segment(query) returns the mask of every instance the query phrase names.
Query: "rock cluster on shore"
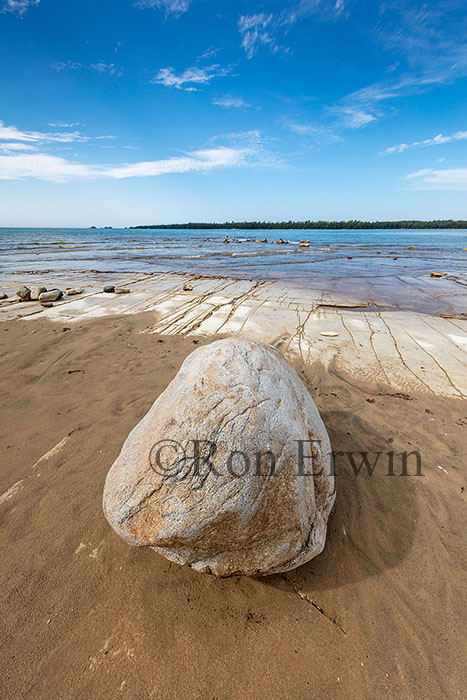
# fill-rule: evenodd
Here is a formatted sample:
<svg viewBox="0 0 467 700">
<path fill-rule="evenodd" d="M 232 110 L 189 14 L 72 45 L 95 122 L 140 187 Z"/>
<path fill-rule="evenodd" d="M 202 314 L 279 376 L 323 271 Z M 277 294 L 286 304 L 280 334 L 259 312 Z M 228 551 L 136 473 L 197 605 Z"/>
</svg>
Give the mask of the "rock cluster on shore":
<svg viewBox="0 0 467 700">
<path fill-rule="evenodd" d="M 9 300 L 12 303 L 20 301 L 30 302 L 31 301 L 38 301 L 42 306 L 47 307 L 53 306 L 53 302 L 54 302 L 60 299 L 64 296 L 64 292 L 58 288 L 48 289 L 44 286 L 33 286 L 29 288 L 25 285 L 23 285 L 17 290 L 15 299 Z M 71 296 L 81 294 L 82 290 L 68 288 L 65 293 L 67 296 Z M 0 299 L 8 299 L 8 294 L 0 294 Z"/>
<path fill-rule="evenodd" d="M 114 530 L 132 546 L 149 546 L 172 561 L 190 566 L 195 570 L 220 576 L 270 574 L 287 571 L 301 565 L 320 553 L 325 545 L 327 522 L 335 497 L 331 450 L 328 435 L 313 400 L 299 377 L 277 350 L 262 343 L 235 338 L 216 341 L 196 350 L 186 359 L 176 377 L 130 434 L 107 476 L 103 500 L 104 513 Z"/>
</svg>

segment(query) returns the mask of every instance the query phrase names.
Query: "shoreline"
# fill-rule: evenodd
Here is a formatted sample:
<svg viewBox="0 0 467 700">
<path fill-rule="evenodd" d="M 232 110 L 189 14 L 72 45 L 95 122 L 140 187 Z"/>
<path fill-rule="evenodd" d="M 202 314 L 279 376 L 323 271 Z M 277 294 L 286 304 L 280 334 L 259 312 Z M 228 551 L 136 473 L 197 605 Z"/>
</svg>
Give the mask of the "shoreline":
<svg viewBox="0 0 467 700">
<path fill-rule="evenodd" d="M 307 365 L 318 362 L 337 371 L 344 371 L 362 381 L 377 383 L 403 395 L 417 391 L 464 399 L 467 395 L 465 376 L 467 365 L 467 320 L 460 316 L 438 316 L 372 304 L 356 296 L 326 293 L 320 290 L 287 286 L 282 283 L 176 273 L 147 273 L 135 278 L 129 275 L 111 279 L 116 285 L 128 287 L 132 292 L 122 295 L 102 293 L 103 284 L 109 280 L 109 275 L 92 272 L 82 275 L 61 276 L 52 273 L 30 276 L 48 288 L 84 287 L 82 294 L 57 301 L 51 309 L 45 309 L 36 302 L 0 302 L 0 321 L 41 317 L 57 323 L 74 324 L 90 319 L 150 312 L 155 320 L 143 332 L 164 335 L 209 336 L 238 334 L 272 344 L 289 357 L 297 357 Z M 27 279 L 15 279 L 10 276 L 7 289 L 12 290 Z M 184 292 L 184 283 L 192 288 Z M 433 280 L 434 289 L 439 280 Z"/>
</svg>

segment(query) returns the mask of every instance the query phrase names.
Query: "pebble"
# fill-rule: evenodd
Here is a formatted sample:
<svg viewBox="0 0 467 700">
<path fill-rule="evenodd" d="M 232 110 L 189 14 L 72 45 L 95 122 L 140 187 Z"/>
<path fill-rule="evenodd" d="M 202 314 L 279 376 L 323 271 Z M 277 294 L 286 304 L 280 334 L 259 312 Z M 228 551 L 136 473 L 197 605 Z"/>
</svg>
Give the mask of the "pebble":
<svg viewBox="0 0 467 700">
<path fill-rule="evenodd" d="M 321 332 L 320 335 L 326 337 L 337 337 L 338 335 L 338 333 L 336 332 Z"/>
<path fill-rule="evenodd" d="M 66 295 L 68 296 L 72 296 L 81 294 L 83 290 L 79 290 L 72 288 L 66 290 Z"/>
<path fill-rule="evenodd" d="M 40 303 L 42 307 L 46 308 L 50 308 L 53 307 L 53 303 L 50 301 L 41 301 Z"/>
<path fill-rule="evenodd" d="M 115 293 L 118 294 L 126 294 L 130 293 L 131 290 L 128 288 L 122 287 L 118 287 L 116 288 L 115 289 Z"/>
<path fill-rule="evenodd" d="M 183 291 L 192 291 L 193 289 L 192 285 L 191 285 L 187 283 L 183 284 Z"/>
<path fill-rule="evenodd" d="M 63 294 L 61 290 L 57 289 L 52 289 L 47 291 L 40 294 L 38 298 L 40 302 L 53 302 L 61 298 Z"/>
<path fill-rule="evenodd" d="M 27 287 L 23 285 L 22 285 L 16 293 L 17 296 L 23 301 L 29 301 L 30 299 L 31 290 Z"/>
<path fill-rule="evenodd" d="M 112 285 L 108 285 L 104 287 L 103 290 L 104 293 L 114 293 L 115 291 L 115 286 Z"/>
<path fill-rule="evenodd" d="M 35 301 L 39 299 L 39 296 L 47 291 L 46 287 L 39 286 L 35 286 L 31 288 L 30 293 L 30 299 Z"/>
<path fill-rule="evenodd" d="M 0 300 L 3 300 L 8 298 L 8 295 L 5 293 L 0 293 Z"/>
</svg>

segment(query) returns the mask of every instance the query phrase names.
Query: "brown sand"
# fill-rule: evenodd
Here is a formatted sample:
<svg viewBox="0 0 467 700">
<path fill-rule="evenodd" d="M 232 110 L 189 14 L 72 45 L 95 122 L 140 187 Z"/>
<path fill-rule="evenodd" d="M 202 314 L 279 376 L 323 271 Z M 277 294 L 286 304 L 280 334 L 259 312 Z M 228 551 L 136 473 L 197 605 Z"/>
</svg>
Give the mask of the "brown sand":
<svg viewBox="0 0 467 700">
<path fill-rule="evenodd" d="M 324 554 L 291 573 L 263 579 L 216 579 L 172 564 L 148 549 L 132 549 L 114 534 L 102 515 L 101 500 L 104 478 L 126 437 L 175 374 L 186 355 L 194 348 L 194 339 L 140 334 L 154 319 L 150 313 L 74 324 L 70 330 L 43 320 L 5 322 L 0 326 L 1 416 L 0 528 L 3 547 L 0 590 L 3 631 L 1 642 L 2 697 L 14 700 L 21 698 L 188 698 L 214 699 L 405 698 L 465 698 L 465 612 L 466 606 L 464 493 L 462 468 L 467 448 L 465 403 L 426 396 L 401 397 L 384 395 L 384 388 L 358 385 L 353 379 L 316 367 L 298 367 L 320 409 L 335 450 L 397 451 L 419 449 L 423 462 L 423 477 L 387 476 L 387 457 L 378 464 L 372 479 L 366 473 L 355 476 L 347 461 L 338 461 L 337 497 Z"/>
</svg>

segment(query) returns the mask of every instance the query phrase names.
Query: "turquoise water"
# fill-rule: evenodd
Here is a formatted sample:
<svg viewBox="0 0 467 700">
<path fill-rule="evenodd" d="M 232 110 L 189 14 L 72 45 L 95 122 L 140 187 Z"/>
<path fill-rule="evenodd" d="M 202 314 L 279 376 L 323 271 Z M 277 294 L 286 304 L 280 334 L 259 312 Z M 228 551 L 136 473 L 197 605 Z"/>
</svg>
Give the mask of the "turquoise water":
<svg viewBox="0 0 467 700">
<path fill-rule="evenodd" d="M 226 231 L 94 229 L 0 229 L 0 273 L 25 273 L 43 270 L 75 272 L 94 270 L 111 273 L 172 271 L 271 280 L 279 280 L 301 285 L 317 284 L 321 281 L 335 280 L 341 288 L 347 281 L 426 276 L 432 271 L 446 272 L 457 277 L 465 278 L 467 263 L 467 231 L 362 230 L 358 231 L 229 231 L 230 244 L 224 243 Z M 310 239 L 310 248 L 298 248 L 299 239 Z M 290 242 L 286 245 L 273 244 L 280 237 Z M 268 243 L 254 242 L 267 237 Z"/>
</svg>

